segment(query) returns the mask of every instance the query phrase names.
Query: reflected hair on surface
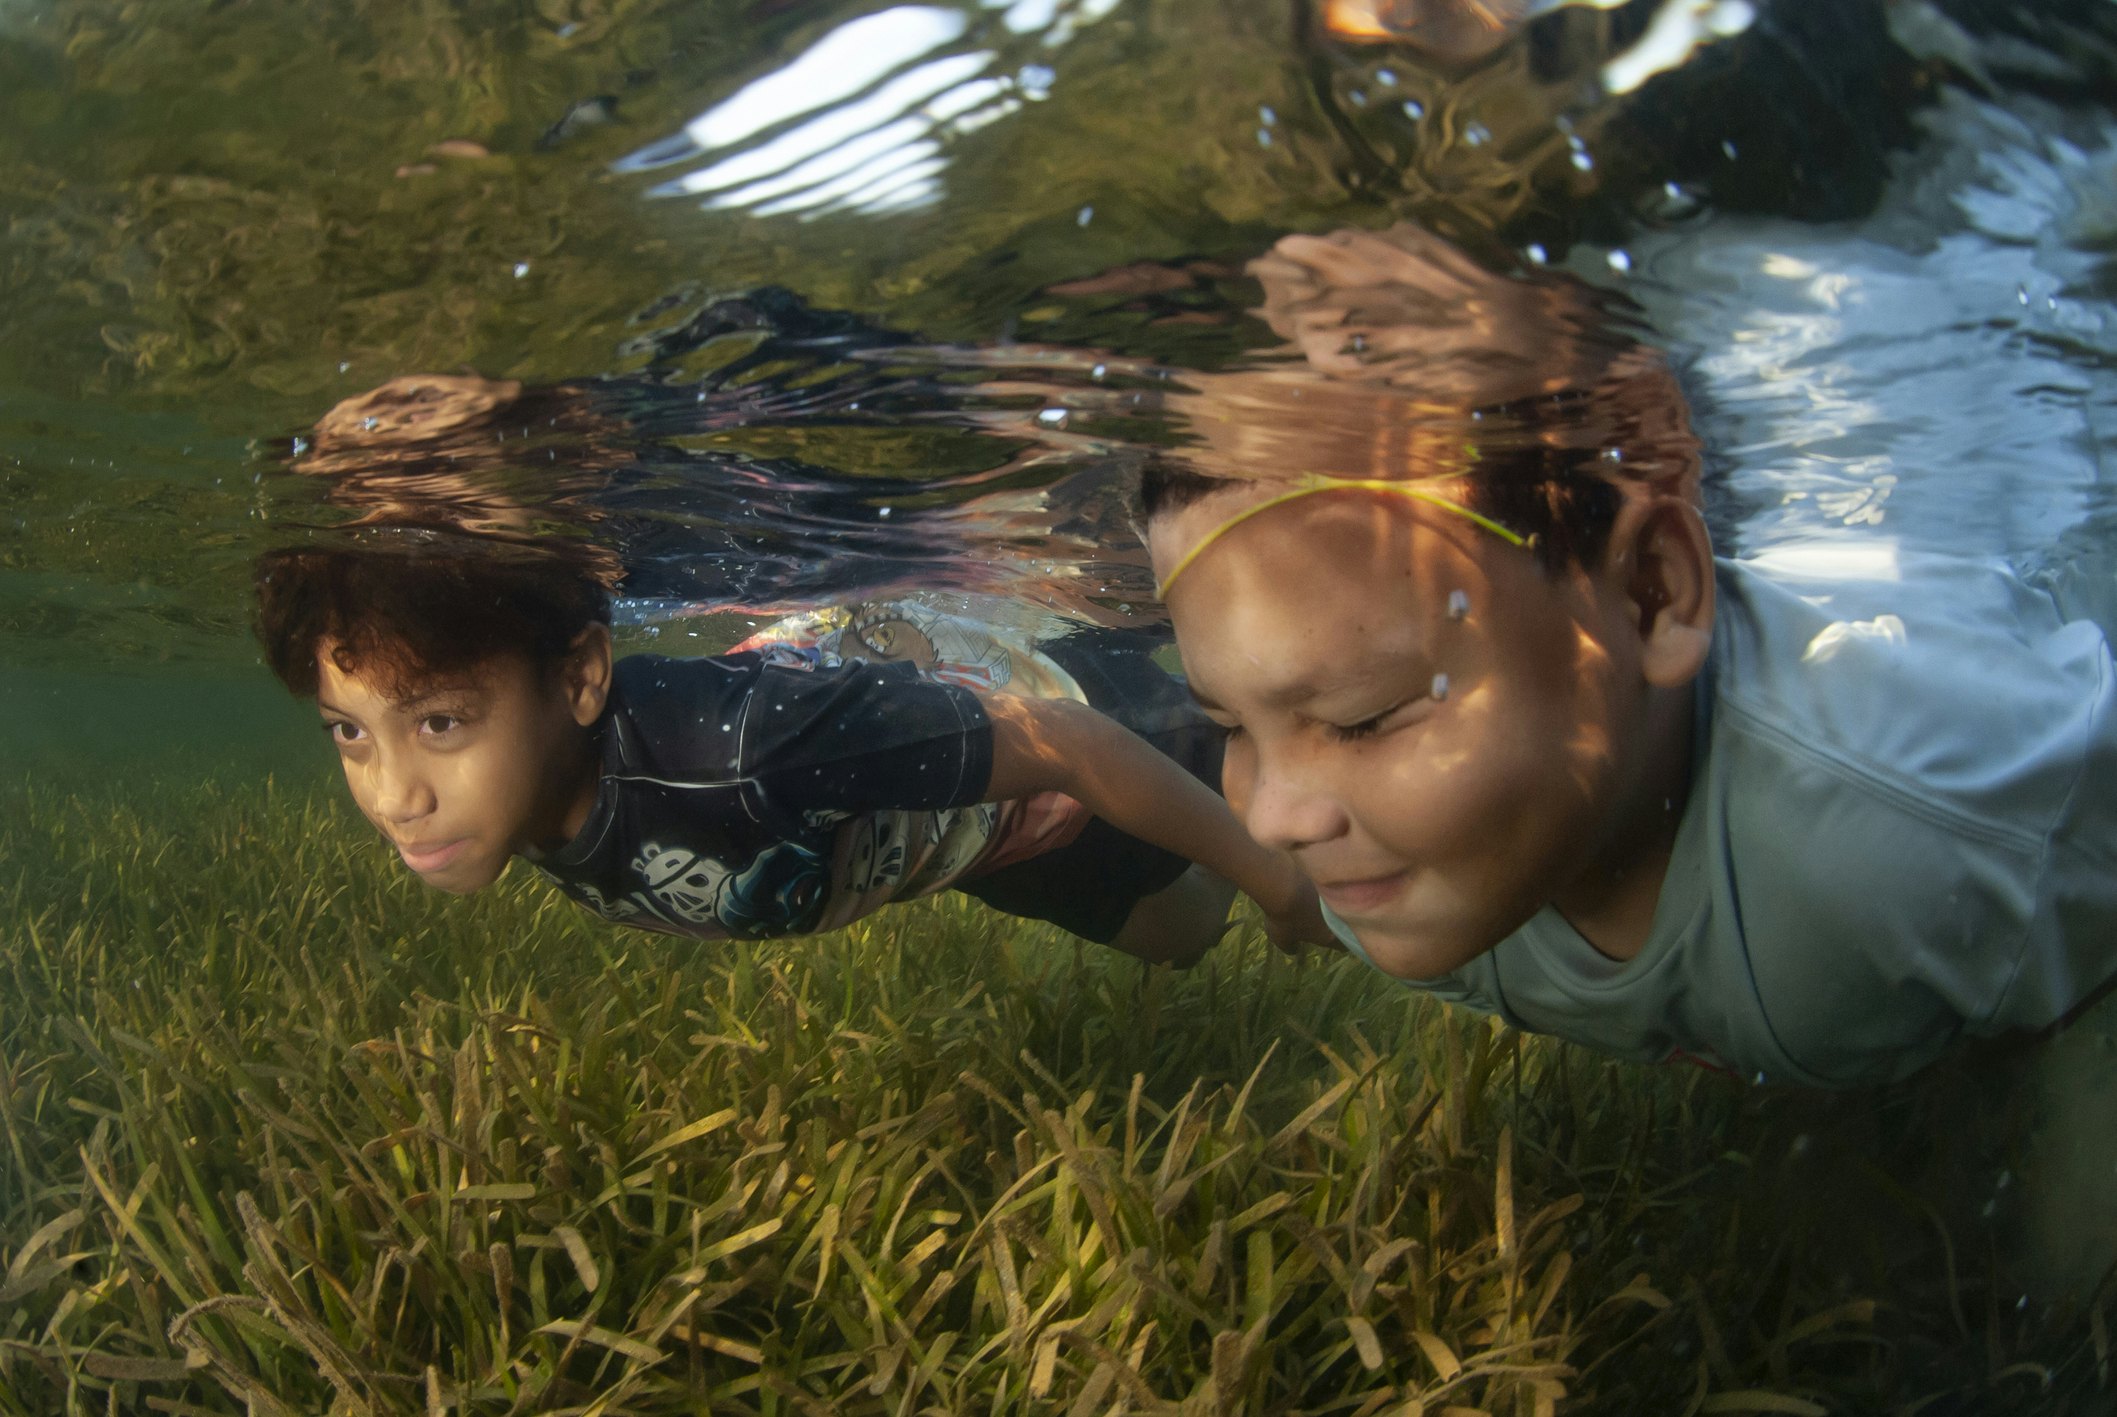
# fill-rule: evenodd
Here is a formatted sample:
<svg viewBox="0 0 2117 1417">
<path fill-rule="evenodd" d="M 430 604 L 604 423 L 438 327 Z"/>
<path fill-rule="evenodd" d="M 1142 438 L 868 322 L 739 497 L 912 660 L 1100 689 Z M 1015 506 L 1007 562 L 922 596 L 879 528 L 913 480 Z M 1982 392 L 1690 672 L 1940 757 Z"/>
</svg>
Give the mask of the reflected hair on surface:
<svg viewBox="0 0 2117 1417">
<path fill-rule="evenodd" d="M 461 677 L 482 664 L 507 654 L 525 657 L 542 673 L 559 664 L 583 630 L 611 619 L 611 591 L 591 559 L 550 550 L 503 543 L 465 547 L 459 538 L 435 538 L 431 543 L 402 546 L 289 547 L 266 553 L 255 563 L 255 632 L 274 674 L 298 697 L 314 697 L 319 686 L 319 654 L 328 642 L 336 668 L 368 679 L 399 699 L 434 683 Z"/>
<path fill-rule="evenodd" d="M 1698 497 L 1700 458 L 1681 389 L 1630 299 L 1558 273 L 1490 268 L 1431 231 L 1404 222 L 1386 229 L 1289 235 L 1246 267 L 1264 293 L 1256 313 L 1285 343 L 1241 368 L 1193 375 L 1164 396 L 1186 425 L 1187 442 L 1159 455 L 1141 471 L 1140 500 L 1144 521 L 1249 483 L 1262 503 L 1316 478 L 1376 489 L 1400 483 L 1413 495 L 1485 519 L 1527 542 L 1547 572 L 1601 564 L 1619 508 L 1634 494 Z"/>
<path fill-rule="evenodd" d="M 1531 445 L 1485 455 L 1473 469 L 1449 483 L 1449 491 L 1463 506 L 1523 537 L 1543 568 L 1553 575 L 1575 564 L 1592 569 L 1600 564 L 1610 531 L 1625 494 L 1611 478 L 1577 465 L 1585 460 L 1578 450 Z M 1237 487 L 1268 485 L 1269 479 L 1251 480 L 1204 474 L 1186 464 L 1179 455 L 1160 454 L 1147 461 L 1140 474 L 1139 497 L 1142 524 Z"/>
</svg>

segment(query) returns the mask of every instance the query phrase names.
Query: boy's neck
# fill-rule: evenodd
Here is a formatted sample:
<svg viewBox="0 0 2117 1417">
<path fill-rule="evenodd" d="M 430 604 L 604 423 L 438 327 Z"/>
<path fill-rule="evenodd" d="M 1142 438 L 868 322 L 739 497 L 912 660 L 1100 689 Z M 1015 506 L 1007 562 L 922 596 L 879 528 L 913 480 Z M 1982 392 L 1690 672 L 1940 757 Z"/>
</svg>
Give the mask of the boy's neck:
<svg viewBox="0 0 2117 1417">
<path fill-rule="evenodd" d="M 1648 940 L 1690 788 L 1697 696 L 1689 686 L 1652 692 L 1643 721 L 1641 768 L 1612 811 L 1602 845 L 1552 902 L 1569 924 L 1601 954 L 1621 962 L 1635 958 Z"/>
<path fill-rule="evenodd" d="M 577 838 L 592 814 L 599 794 L 601 775 L 600 736 L 592 730 L 578 738 L 575 751 L 554 775 L 555 797 L 554 811 L 548 819 L 553 823 L 550 840 L 536 843 L 539 850 L 550 851 L 560 849 Z"/>
</svg>

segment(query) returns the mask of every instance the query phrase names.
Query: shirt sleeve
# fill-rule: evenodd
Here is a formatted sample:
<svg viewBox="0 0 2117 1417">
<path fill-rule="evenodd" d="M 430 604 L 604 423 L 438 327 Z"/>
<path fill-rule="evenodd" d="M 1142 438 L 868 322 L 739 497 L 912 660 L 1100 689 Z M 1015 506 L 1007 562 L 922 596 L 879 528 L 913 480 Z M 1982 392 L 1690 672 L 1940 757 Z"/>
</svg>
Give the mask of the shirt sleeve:
<svg viewBox="0 0 2117 1417">
<path fill-rule="evenodd" d="M 737 768 L 769 808 L 784 811 L 841 811 L 936 810 L 984 801 L 993 773 L 993 736 L 990 722 L 976 695 L 966 688 L 921 679 L 912 665 L 851 662 L 832 668 L 758 667 L 738 718 Z"/>
</svg>

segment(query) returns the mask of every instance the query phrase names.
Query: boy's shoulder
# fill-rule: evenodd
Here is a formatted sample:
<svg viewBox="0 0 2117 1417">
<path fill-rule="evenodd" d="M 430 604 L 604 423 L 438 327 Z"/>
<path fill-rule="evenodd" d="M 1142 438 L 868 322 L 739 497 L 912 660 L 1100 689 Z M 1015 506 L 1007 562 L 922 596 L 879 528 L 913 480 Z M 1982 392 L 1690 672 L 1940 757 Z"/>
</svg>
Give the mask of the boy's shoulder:
<svg viewBox="0 0 2117 1417">
<path fill-rule="evenodd" d="M 1716 629 L 1709 759 L 1702 778 L 1709 859 L 1700 861 L 1720 930 L 1738 932 L 1746 971 L 1780 1046 L 1814 1074 L 1844 1080 L 1923 1061 L 1955 1030 L 1979 1033 L 2046 1026 L 2117 965 L 2104 943 L 2117 916 L 2117 694 L 2104 635 L 2089 622 L 2065 622 L 2049 599 L 1994 563 L 1891 559 L 1894 576 L 1820 577 L 1812 565 L 1723 564 L 1724 634 Z"/>
<path fill-rule="evenodd" d="M 1808 763 L 1820 772 L 1825 790 L 1871 797 L 1877 806 L 1952 831 L 2034 845 L 2048 834 L 2111 725 L 2112 663 L 2104 636 L 2092 623 L 2063 621 L 2050 599 L 1995 562 L 1907 555 L 1887 547 L 1861 552 L 1818 547 L 1720 563 L 1711 688 L 1714 702 L 1711 753 L 1745 751 L 1774 761 Z M 1774 772 L 1759 780 L 1760 790 L 1794 790 L 1799 781 Z"/>
<path fill-rule="evenodd" d="M 756 665 L 733 662 L 724 656 L 690 658 L 640 654 L 622 657 L 614 663 L 605 721 L 604 757 L 607 769 L 662 770 L 716 768 L 735 763 L 740 714 L 755 679 Z"/>
<path fill-rule="evenodd" d="M 604 772 L 685 781 L 722 781 L 799 771 L 821 773 L 858 759 L 878 761 L 987 733 L 987 721 L 975 694 L 959 686 L 933 682 L 909 662 L 816 662 L 767 646 L 702 657 L 628 656 L 616 662 L 604 725 Z"/>
</svg>

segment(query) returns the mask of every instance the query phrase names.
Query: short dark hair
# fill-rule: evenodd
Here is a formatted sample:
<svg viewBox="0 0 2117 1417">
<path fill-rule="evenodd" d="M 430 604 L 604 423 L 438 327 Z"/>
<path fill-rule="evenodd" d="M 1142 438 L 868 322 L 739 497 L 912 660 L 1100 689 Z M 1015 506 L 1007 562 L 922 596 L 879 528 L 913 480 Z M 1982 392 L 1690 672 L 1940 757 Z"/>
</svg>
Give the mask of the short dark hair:
<svg viewBox="0 0 2117 1417">
<path fill-rule="evenodd" d="M 467 537 L 415 532 L 409 545 L 289 547 L 264 553 L 255 564 L 256 632 L 272 671 L 297 697 L 314 697 L 319 686 L 319 650 L 329 640 L 336 668 L 374 678 L 385 691 L 400 697 L 436 680 L 453 679 L 498 656 L 523 655 L 541 674 L 561 663 L 583 631 L 611 619 L 611 590 L 592 558 L 510 543 L 466 545 Z"/>
</svg>

